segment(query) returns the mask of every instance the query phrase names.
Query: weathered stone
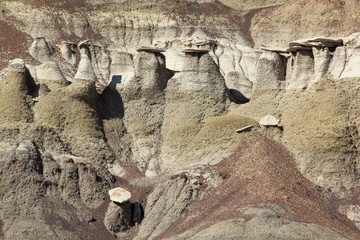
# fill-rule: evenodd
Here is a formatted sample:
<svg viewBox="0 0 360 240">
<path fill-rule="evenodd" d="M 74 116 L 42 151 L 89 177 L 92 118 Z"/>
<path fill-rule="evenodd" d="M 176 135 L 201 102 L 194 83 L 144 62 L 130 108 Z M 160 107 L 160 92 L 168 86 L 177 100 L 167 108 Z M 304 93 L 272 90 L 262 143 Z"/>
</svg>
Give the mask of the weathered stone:
<svg viewBox="0 0 360 240">
<path fill-rule="evenodd" d="M 260 125 L 265 126 L 277 126 L 279 124 L 279 120 L 275 117 L 271 115 L 267 115 L 263 117 L 262 117 L 259 122 Z"/>
<path fill-rule="evenodd" d="M 62 57 L 69 63 L 71 64 L 75 64 L 76 60 L 76 50 L 77 44 L 73 42 L 69 42 L 63 41 L 59 46 Z"/>
<path fill-rule="evenodd" d="M 50 45 L 46 40 L 45 37 L 38 37 L 36 38 L 35 38 L 29 50 L 29 52 L 32 57 L 40 62 L 44 62 L 49 60 L 53 54 L 53 49 Z"/>
<path fill-rule="evenodd" d="M 8 70 L 10 72 L 24 72 L 26 71 L 25 64 L 24 60 L 20 59 L 13 59 L 15 60 L 11 60 L 9 61 Z"/>
<path fill-rule="evenodd" d="M 160 53 L 165 52 L 165 49 L 159 48 L 157 48 L 151 47 L 142 46 L 137 49 L 138 52 L 142 51 L 155 52 Z"/>
<path fill-rule="evenodd" d="M 231 100 L 237 103 L 242 103 L 247 102 L 250 97 L 251 97 L 253 88 L 253 83 L 247 78 L 244 75 L 237 71 L 232 71 L 227 73 L 225 77 L 226 85 L 229 90 L 230 95 L 234 98 Z"/>
<path fill-rule="evenodd" d="M 328 71 L 328 78 L 334 79 L 339 78 L 342 74 L 344 70 L 346 63 L 346 57 L 347 59 L 346 52 L 346 47 L 344 46 L 340 47 L 337 47 L 333 54 L 333 56 L 330 63 Z"/>
<path fill-rule="evenodd" d="M 292 66 L 291 75 L 291 76 L 287 84 L 286 90 L 287 89 L 304 89 L 307 87 L 310 80 L 313 76 L 314 70 L 314 57 L 312 51 L 305 50 L 301 50 L 297 52 L 296 51 L 294 58 L 291 59 L 293 60 L 287 63 Z"/>
<path fill-rule="evenodd" d="M 90 51 L 89 47 L 85 44 L 83 43 L 81 47 L 80 48 L 80 43 L 79 45 L 81 56 L 81 57 L 76 74 L 75 75 L 74 79 L 80 79 L 94 81 L 96 80 L 96 76 L 91 62 L 91 58 Z"/>
<path fill-rule="evenodd" d="M 183 71 L 171 78 L 168 83 L 166 90 L 166 103 L 164 113 L 164 121 L 162 127 L 162 135 L 163 143 L 161 147 L 160 164 L 162 170 L 166 169 L 174 162 L 178 155 L 182 153 L 191 140 L 200 130 L 205 120 L 211 117 L 219 115 L 225 110 L 227 97 L 225 85 L 225 81 L 220 72 L 218 67 L 208 53 L 186 53 Z"/>
<path fill-rule="evenodd" d="M 321 78 L 326 77 L 327 73 L 332 57 L 332 55 L 331 55 L 328 47 L 313 47 L 312 52 L 313 50 L 314 62 L 314 75 L 312 79 L 310 80 L 310 84 L 313 84 L 319 82 Z"/>
<path fill-rule="evenodd" d="M 260 57 L 256 69 L 257 69 L 256 76 L 256 80 L 254 83 L 253 91 L 259 91 L 273 89 L 280 89 L 281 82 L 285 80 L 285 66 L 284 59 L 278 53 L 274 52 L 264 51 Z"/>
<path fill-rule="evenodd" d="M 126 190 L 122 188 L 118 187 L 119 188 L 116 188 L 109 190 L 110 200 L 111 200 L 118 203 L 123 203 L 129 201 L 131 198 L 131 193 Z"/>
<path fill-rule="evenodd" d="M 41 83 L 45 83 L 49 87 L 65 86 L 70 84 L 70 82 L 66 80 L 60 68 L 56 62 L 50 61 L 42 64 L 36 67 L 37 80 Z"/>
<path fill-rule="evenodd" d="M 115 235 L 115 234 L 120 232 L 124 232 L 128 230 L 134 225 L 132 221 L 131 214 L 131 203 L 127 201 L 126 203 L 121 204 L 113 202 L 110 202 L 107 210 L 105 215 L 104 222 L 106 229 L 111 233 Z"/>
</svg>

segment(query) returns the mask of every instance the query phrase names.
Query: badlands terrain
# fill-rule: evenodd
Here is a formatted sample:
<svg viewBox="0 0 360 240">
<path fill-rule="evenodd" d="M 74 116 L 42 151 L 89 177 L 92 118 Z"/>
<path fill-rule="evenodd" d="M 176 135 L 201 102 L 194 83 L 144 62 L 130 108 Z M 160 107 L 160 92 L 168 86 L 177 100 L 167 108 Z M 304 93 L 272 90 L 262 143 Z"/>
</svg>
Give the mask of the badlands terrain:
<svg viewBox="0 0 360 240">
<path fill-rule="evenodd" d="M 137 0 L 65 0 L 59 1 L 37 0 L 3 0 L 0 6 L 0 240 L 71 239 L 284 239 L 360 239 L 360 161 L 359 157 L 360 99 L 360 8 L 357 0 Z M 119 187 L 124 189 L 120 200 L 111 201 L 108 191 Z"/>
</svg>

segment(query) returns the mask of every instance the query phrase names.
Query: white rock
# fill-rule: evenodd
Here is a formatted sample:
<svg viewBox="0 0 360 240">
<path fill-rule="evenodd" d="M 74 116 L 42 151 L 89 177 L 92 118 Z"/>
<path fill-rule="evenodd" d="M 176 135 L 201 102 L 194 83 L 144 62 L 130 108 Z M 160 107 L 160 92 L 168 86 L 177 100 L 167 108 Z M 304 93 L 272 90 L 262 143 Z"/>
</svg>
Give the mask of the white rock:
<svg viewBox="0 0 360 240">
<path fill-rule="evenodd" d="M 279 120 L 273 116 L 271 115 L 268 115 L 264 116 L 264 117 L 260 119 L 259 124 L 265 126 L 277 126 L 279 124 Z"/>
<path fill-rule="evenodd" d="M 48 80 L 62 82 L 67 82 L 67 81 L 62 72 L 60 68 L 56 62 L 50 61 L 48 62 L 46 62 L 36 67 L 36 69 L 37 79 L 42 80 Z"/>
<path fill-rule="evenodd" d="M 329 66 L 328 73 L 328 77 L 332 79 L 334 79 L 339 78 L 342 73 L 344 70 L 346 62 L 346 49 L 343 45 L 342 47 L 337 47 L 333 54 L 333 56 Z"/>
<path fill-rule="evenodd" d="M 77 71 L 75 75 L 74 79 L 80 79 L 94 81 L 96 80 L 96 76 L 90 59 L 90 52 L 89 48 L 85 47 L 84 47 L 80 49 L 81 55 L 81 59 L 79 63 Z"/>
<path fill-rule="evenodd" d="M 119 187 L 117 188 L 116 188 L 109 190 L 110 199 L 115 202 L 122 203 L 129 201 L 131 197 L 131 193 L 128 191 L 120 187 Z"/>
</svg>

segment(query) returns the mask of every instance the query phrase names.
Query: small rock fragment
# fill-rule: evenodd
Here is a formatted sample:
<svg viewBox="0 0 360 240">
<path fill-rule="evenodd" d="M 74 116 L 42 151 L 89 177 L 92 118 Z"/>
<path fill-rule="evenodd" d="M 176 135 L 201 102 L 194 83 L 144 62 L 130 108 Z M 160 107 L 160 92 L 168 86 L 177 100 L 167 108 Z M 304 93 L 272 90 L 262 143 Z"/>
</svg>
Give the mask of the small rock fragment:
<svg viewBox="0 0 360 240">
<path fill-rule="evenodd" d="M 264 116 L 264 117 L 260 119 L 259 124 L 263 126 L 277 126 L 279 123 L 279 119 L 278 119 L 275 117 L 271 115 L 268 115 Z"/>
</svg>

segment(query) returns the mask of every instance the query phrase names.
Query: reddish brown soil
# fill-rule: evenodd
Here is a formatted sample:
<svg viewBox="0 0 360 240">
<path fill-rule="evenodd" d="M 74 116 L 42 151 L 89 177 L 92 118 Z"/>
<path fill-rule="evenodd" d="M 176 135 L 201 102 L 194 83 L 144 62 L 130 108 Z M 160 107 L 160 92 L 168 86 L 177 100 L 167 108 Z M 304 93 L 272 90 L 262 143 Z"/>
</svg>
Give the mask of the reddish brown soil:
<svg viewBox="0 0 360 240">
<path fill-rule="evenodd" d="M 34 61 L 28 53 L 28 49 L 29 45 L 32 41 L 32 38 L 27 34 L 19 30 L 15 27 L 4 20 L 0 20 L 1 33 L 0 36 L 0 51 L 1 55 L 0 62 L 0 70 L 7 66 L 9 60 L 16 58 L 20 58 L 25 59 L 29 61 Z M 13 21 L 10 18 L 9 21 Z"/>
<path fill-rule="evenodd" d="M 201 201 L 193 202 L 184 216 L 177 223 L 172 225 L 165 234 L 160 237 L 170 237 L 193 228 L 207 221 L 207 227 L 219 221 L 235 218 L 249 218 L 234 210 L 247 207 L 264 207 L 264 205 L 276 205 L 281 206 L 285 209 L 291 208 L 294 213 L 286 212 L 279 215 L 290 220 L 308 223 L 313 223 L 332 228 L 348 233 L 356 238 L 360 239 L 360 233 L 354 224 L 336 210 L 338 206 L 337 198 L 328 191 L 320 187 L 314 185 L 303 177 L 297 169 L 292 158 L 283 146 L 256 133 L 249 133 L 245 141 L 241 142 L 238 151 L 229 158 L 214 166 L 216 170 L 229 176 L 222 184 Z"/>
</svg>

